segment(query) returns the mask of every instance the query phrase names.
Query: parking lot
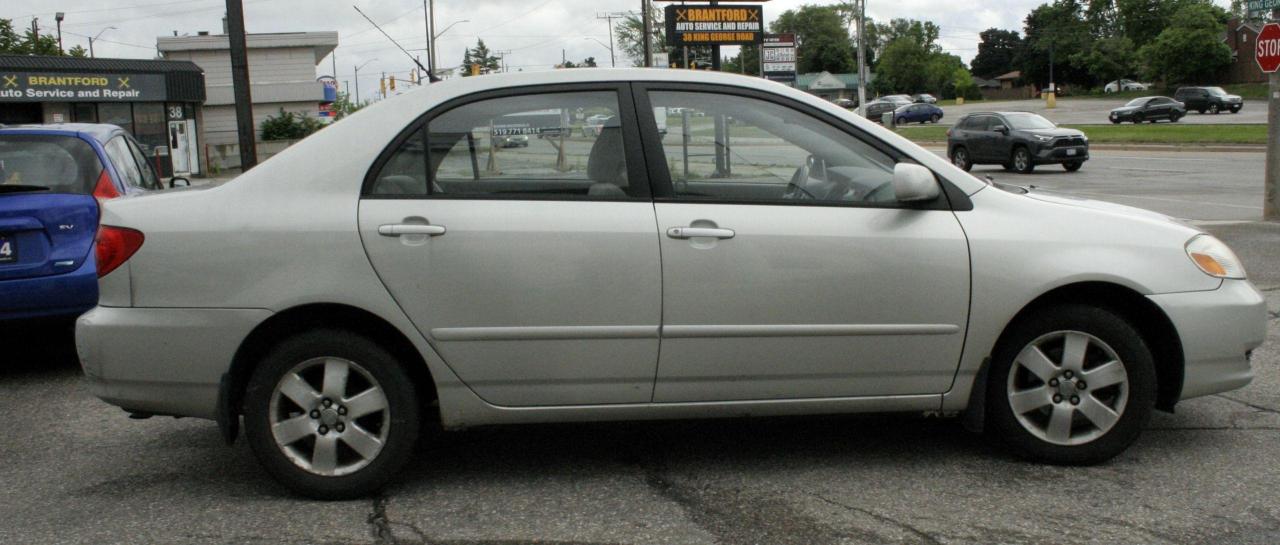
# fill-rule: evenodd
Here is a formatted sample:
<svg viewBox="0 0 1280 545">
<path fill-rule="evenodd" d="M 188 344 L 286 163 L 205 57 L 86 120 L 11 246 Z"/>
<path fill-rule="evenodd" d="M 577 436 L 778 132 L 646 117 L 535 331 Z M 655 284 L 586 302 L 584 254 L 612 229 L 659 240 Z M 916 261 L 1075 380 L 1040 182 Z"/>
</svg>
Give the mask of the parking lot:
<svg viewBox="0 0 1280 545">
<path fill-rule="evenodd" d="M 412 466 L 384 494 L 368 500 L 325 503 L 291 497 L 262 471 L 243 440 L 226 448 L 213 422 L 158 417 L 138 422 L 86 393 L 66 339 L 9 332 L 0 335 L 0 413 L 9 425 L 0 444 L 0 482 L 6 483 L 0 505 L 0 543 L 322 543 L 557 544 L 724 543 L 1280 543 L 1280 244 L 1280 224 L 1255 223 L 1261 214 L 1263 154 L 1098 151 L 1078 174 L 1047 165 L 1028 177 L 980 166 L 975 175 L 1139 206 L 1200 223 L 1238 251 L 1256 284 L 1267 293 L 1271 315 L 1268 342 L 1254 354 L 1255 381 L 1243 390 L 1184 402 L 1175 415 L 1157 413 L 1137 445 L 1113 461 L 1090 469 L 1034 465 L 1011 457 L 986 438 L 963 431 L 957 420 L 907 415 L 534 426 L 428 434 Z"/>
<path fill-rule="evenodd" d="M 1125 104 L 1130 99 L 1092 98 L 1063 98 L 1056 101 L 1056 108 L 1048 109 L 1044 100 L 986 101 L 976 101 L 957 106 L 944 106 L 944 117 L 939 123 L 946 125 L 954 122 L 965 114 L 980 111 L 1025 111 L 1038 113 L 1058 124 L 1072 125 L 1109 123 L 1108 115 L 1111 110 Z M 1177 122 L 1184 124 L 1265 124 L 1267 120 L 1266 102 L 1262 100 L 1246 100 L 1244 108 L 1239 113 L 1203 114 L 1192 112 Z"/>
</svg>

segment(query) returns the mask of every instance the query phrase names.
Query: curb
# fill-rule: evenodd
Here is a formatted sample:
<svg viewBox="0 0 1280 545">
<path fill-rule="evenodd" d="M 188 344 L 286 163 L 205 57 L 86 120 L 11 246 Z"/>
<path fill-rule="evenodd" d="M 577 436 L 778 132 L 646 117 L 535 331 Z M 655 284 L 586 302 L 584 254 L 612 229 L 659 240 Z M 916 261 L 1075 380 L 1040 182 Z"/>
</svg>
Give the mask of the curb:
<svg viewBox="0 0 1280 545">
<path fill-rule="evenodd" d="M 1210 152 L 1251 152 L 1262 153 L 1266 151 L 1266 145 L 1256 144 L 1224 144 L 1220 145 L 1186 144 L 1142 144 L 1104 143 L 1102 144 L 1090 144 L 1089 150 L 1118 151 L 1187 151 Z M 946 141 L 912 141 L 917 144 L 923 146 L 939 146 L 944 147 L 948 145 Z"/>
</svg>

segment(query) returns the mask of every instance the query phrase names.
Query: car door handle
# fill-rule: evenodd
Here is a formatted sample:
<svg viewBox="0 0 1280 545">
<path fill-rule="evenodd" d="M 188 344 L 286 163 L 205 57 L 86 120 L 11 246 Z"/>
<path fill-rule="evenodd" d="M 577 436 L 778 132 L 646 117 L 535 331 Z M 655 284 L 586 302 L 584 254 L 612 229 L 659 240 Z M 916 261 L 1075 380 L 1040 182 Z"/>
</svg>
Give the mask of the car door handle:
<svg viewBox="0 0 1280 545">
<path fill-rule="evenodd" d="M 446 230 L 445 226 L 440 225 L 406 224 L 387 224 L 378 226 L 378 234 L 385 236 L 397 237 L 403 235 L 422 235 L 437 236 L 445 234 Z"/>
<path fill-rule="evenodd" d="M 667 236 L 677 239 L 685 239 L 697 237 L 707 237 L 721 239 L 729 239 L 734 237 L 736 232 L 731 229 L 720 228 L 684 227 L 674 227 L 667 230 Z"/>
</svg>

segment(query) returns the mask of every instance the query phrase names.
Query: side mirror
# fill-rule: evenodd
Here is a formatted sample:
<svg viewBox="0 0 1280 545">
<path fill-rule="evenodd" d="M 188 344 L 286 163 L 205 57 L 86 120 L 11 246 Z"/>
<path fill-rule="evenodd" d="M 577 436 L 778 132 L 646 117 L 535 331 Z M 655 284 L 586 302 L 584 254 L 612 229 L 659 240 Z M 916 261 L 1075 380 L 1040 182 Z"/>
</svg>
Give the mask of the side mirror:
<svg viewBox="0 0 1280 545">
<path fill-rule="evenodd" d="M 939 186 L 932 171 L 920 165 L 908 163 L 897 163 L 894 168 L 893 185 L 896 200 L 900 202 L 909 202 L 926 201 L 934 199 L 940 194 Z"/>
<path fill-rule="evenodd" d="M 184 177 L 178 177 L 174 176 L 176 177 L 172 177 L 168 184 L 169 188 L 174 188 L 180 185 L 190 187 L 190 180 Z"/>
<path fill-rule="evenodd" d="M 1007 126 L 1006 126 L 1000 125 L 1002 126 L 998 126 L 993 130 L 996 132 L 1001 134 L 1008 135 L 1009 134 L 1009 130 Z"/>
</svg>

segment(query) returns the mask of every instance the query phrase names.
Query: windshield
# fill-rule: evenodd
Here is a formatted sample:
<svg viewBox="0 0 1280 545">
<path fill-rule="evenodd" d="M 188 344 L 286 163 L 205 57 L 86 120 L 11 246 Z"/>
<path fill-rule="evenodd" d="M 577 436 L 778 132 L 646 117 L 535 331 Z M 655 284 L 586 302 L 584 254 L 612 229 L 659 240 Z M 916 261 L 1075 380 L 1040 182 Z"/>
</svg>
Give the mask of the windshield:
<svg viewBox="0 0 1280 545">
<path fill-rule="evenodd" d="M 90 194 L 103 168 L 92 146 L 80 139 L 70 136 L 32 135 L 0 135 L 0 186 L 36 186 L 57 193 Z"/>
<path fill-rule="evenodd" d="M 1026 113 L 1022 114 L 1005 115 L 1005 117 L 1014 130 L 1019 130 L 1051 129 L 1057 127 L 1053 123 L 1043 117 L 1036 114 Z"/>
<path fill-rule="evenodd" d="M 1131 101 L 1125 104 L 1125 107 L 1136 107 L 1145 104 L 1148 99 L 1146 98 L 1138 98 Z"/>
<path fill-rule="evenodd" d="M 1205 89 L 1207 89 L 1210 94 L 1217 96 L 1221 96 L 1227 94 L 1225 90 L 1220 87 L 1209 87 Z"/>
</svg>

